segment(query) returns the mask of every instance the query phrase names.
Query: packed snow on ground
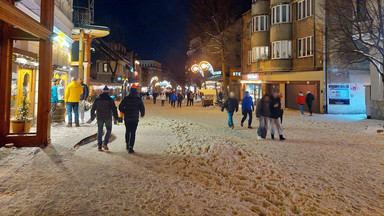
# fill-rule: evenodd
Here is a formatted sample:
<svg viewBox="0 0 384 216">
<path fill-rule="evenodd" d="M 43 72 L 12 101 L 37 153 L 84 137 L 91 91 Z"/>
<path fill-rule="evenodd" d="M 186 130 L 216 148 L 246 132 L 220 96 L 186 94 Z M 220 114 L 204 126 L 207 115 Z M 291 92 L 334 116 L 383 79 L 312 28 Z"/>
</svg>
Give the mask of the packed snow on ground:
<svg viewBox="0 0 384 216">
<path fill-rule="evenodd" d="M 362 116 L 346 116 L 319 115 L 301 117 L 296 111 L 287 111 L 283 123 L 286 141 L 258 140 L 256 134 L 256 122 L 253 130 L 239 127 L 241 116 L 238 112 L 234 118 L 236 127 L 234 131 L 226 126 L 227 116 L 217 108 L 187 107 L 175 109 L 147 103 L 147 115 L 140 122 L 134 155 L 128 155 L 125 150 L 124 137 L 125 126 L 121 125 L 113 128 L 114 139 L 110 144 L 110 152 L 97 152 L 96 141 L 73 150 L 74 145 L 84 138 L 96 133 L 95 125 L 84 125 L 80 128 L 68 128 L 58 125 L 52 129 L 53 144 L 37 153 L 32 160 L 19 159 L 26 163 L 6 178 L 0 177 L 0 215 L 210 215 L 384 215 L 384 136 L 373 129 L 383 127 L 383 121 L 363 120 Z"/>
</svg>

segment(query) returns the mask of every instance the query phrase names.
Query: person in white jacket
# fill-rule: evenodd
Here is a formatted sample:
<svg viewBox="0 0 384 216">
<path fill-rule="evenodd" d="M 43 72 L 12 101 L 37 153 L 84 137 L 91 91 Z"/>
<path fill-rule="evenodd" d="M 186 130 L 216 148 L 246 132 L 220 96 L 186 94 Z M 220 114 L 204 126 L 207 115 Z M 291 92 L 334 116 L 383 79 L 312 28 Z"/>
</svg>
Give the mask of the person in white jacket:
<svg viewBox="0 0 384 216">
<path fill-rule="evenodd" d="M 166 99 L 166 95 L 163 91 L 163 93 L 161 93 L 160 98 L 162 106 L 164 106 L 164 104 Z"/>
</svg>

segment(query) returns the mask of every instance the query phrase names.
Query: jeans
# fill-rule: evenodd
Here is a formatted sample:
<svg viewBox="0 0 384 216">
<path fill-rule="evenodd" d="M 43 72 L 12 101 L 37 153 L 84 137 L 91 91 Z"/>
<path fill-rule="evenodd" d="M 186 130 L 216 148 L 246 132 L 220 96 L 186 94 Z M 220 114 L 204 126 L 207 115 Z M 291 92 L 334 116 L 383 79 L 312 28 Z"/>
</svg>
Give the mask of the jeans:
<svg viewBox="0 0 384 216">
<path fill-rule="evenodd" d="M 181 109 L 182 105 L 182 101 L 178 101 L 177 106 L 178 107 L 180 107 Z"/>
<path fill-rule="evenodd" d="M 79 104 L 79 108 L 80 118 L 82 121 L 83 122 L 84 122 L 84 118 L 85 106 L 85 100 L 80 100 Z"/>
<path fill-rule="evenodd" d="M 55 102 L 51 103 L 51 117 L 52 119 L 56 111 L 57 105 L 57 103 L 53 103 Z"/>
<path fill-rule="evenodd" d="M 247 111 L 243 113 L 243 117 L 241 121 L 241 123 L 244 123 L 247 117 L 248 116 L 249 116 L 248 125 L 249 126 L 251 126 L 252 122 L 252 110 L 248 111 Z"/>
<path fill-rule="evenodd" d="M 176 101 L 171 101 L 171 107 L 175 107 Z"/>
<path fill-rule="evenodd" d="M 153 98 L 153 103 L 156 104 L 156 97 Z"/>
<path fill-rule="evenodd" d="M 99 119 L 97 120 L 98 130 L 98 137 L 97 135 L 98 141 L 98 147 L 100 148 L 102 147 L 103 129 L 105 123 L 106 128 L 106 132 L 104 140 L 104 145 L 106 146 L 108 145 L 111 134 L 112 128 L 112 119 L 107 120 Z"/>
<path fill-rule="evenodd" d="M 79 103 L 68 102 L 66 105 L 67 112 L 68 118 L 68 124 L 72 125 L 72 110 L 73 110 L 75 117 L 75 124 L 78 125 L 79 123 L 79 118 L 78 107 Z"/>
<path fill-rule="evenodd" d="M 300 104 L 299 103 L 300 112 L 301 110 L 301 115 L 304 115 L 304 105 Z"/>
<path fill-rule="evenodd" d="M 138 122 L 140 121 L 125 121 L 126 131 L 125 137 L 126 139 L 126 149 L 133 148 L 135 143 L 136 131 L 138 126 Z"/>
<path fill-rule="evenodd" d="M 264 129 L 268 130 L 268 127 L 269 117 L 260 116 L 259 119 L 259 125 L 257 133 L 260 136 L 262 136 L 262 128 L 266 128 Z"/>
<path fill-rule="evenodd" d="M 162 100 L 162 106 L 164 106 L 165 100 Z"/>
<path fill-rule="evenodd" d="M 233 118 L 234 112 L 227 111 L 229 119 L 228 117 L 228 125 L 230 126 L 234 125 L 233 122 Z"/>
<path fill-rule="evenodd" d="M 283 136 L 281 135 L 283 135 L 283 131 L 282 127 L 281 120 L 280 118 L 274 119 L 276 118 L 270 118 L 271 130 L 271 134 L 274 135 L 275 133 L 275 126 L 278 131 L 279 135 Z"/>
</svg>

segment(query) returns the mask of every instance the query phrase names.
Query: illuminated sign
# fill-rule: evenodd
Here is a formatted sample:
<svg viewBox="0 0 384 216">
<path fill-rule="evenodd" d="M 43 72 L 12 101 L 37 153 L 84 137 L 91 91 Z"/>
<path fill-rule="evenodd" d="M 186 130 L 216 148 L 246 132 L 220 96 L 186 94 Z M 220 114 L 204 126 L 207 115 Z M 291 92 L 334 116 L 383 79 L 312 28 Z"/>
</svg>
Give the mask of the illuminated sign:
<svg viewBox="0 0 384 216">
<path fill-rule="evenodd" d="M 247 80 L 260 80 L 260 74 L 246 74 L 248 75 L 244 75 L 244 78 Z"/>
<path fill-rule="evenodd" d="M 214 70 L 213 75 L 222 75 L 222 72 L 220 71 L 215 71 Z"/>
<path fill-rule="evenodd" d="M 232 72 L 232 76 L 236 76 L 240 77 L 241 76 L 241 72 Z"/>
</svg>

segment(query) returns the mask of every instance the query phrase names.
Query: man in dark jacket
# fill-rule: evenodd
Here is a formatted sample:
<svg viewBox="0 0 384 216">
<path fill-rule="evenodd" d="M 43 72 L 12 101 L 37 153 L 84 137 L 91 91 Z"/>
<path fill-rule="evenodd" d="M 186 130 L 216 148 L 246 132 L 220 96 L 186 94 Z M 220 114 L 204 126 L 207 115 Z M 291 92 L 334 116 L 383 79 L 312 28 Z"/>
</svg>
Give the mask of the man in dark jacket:
<svg viewBox="0 0 384 216">
<path fill-rule="evenodd" d="M 283 136 L 283 131 L 281 121 L 281 111 L 282 113 L 281 106 L 281 100 L 277 92 L 274 92 L 271 100 L 270 101 L 270 113 L 271 133 L 271 138 L 274 139 L 275 130 L 275 126 L 278 131 L 280 139 L 281 140 L 285 140 L 285 138 Z"/>
<path fill-rule="evenodd" d="M 158 94 L 157 92 L 153 92 L 153 102 L 155 105 L 157 100 Z"/>
<path fill-rule="evenodd" d="M 238 101 L 235 97 L 235 95 L 232 91 L 230 94 L 230 96 L 225 102 L 222 108 L 221 109 L 222 113 L 226 108 L 229 117 L 228 122 L 228 126 L 233 129 L 234 129 L 233 118 L 234 112 L 238 112 L 238 105 L 239 107 Z"/>
<path fill-rule="evenodd" d="M 91 119 L 86 123 L 88 123 L 92 122 L 96 117 L 97 119 L 98 131 L 98 150 L 101 151 L 103 147 L 105 150 L 109 150 L 108 147 L 109 139 L 111 134 L 112 128 L 112 117 L 111 113 L 116 121 L 118 117 L 117 109 L 113 100 L 109 95 L 109 90 L 107 86 L 105 86 L 104 90 L 103 88 L 103 93 L 99 95 L 96 99 L 92 107 L 91 112 Z M 104 144 L 102 144 L 103 129 L 104 125 L 105 124 L 107 132 L 106 133 L 104 141 Z"/>
<path fill-rule="evenodd" d="M 306 97 L 306 103 L 308 107 L 310 114 L 311 117 L 312 115 L 312 111 L 313 101 L 315 100 L 314 95 L 310 92 L 312 91 L 308 91 Z"/>
<path fill-rule="evenodd" d="M 135 84 L 133 84 L 130 91 L 130 94 L 123 99 L 119 106 L 119 110 L 123 113 L 124 113 L 124 118 L 126 129 L 126 147 L 129 153 L 134 153 L 133 146 L 134 148 L 136 132 L 138 125 L 139 119 L 139 115 L 144 118 L 145 113 L 145 109 L 144 105 L 142 101 L 138 96 L 137 93 L 137 89 Z"/>
<path fill-rule="evenodd" d="M 271 114 L 270 105 L 270 96 L 266 94 L 263 97 L 258 103 L 256 109 L 256 116 L 259 121 L 258 135 L 262 138 L 265 139 L 267 135 L 269 118 L 270 118 Z"/>
<path fill-rule="evenodd" d="M 79 81 L 83 88 L 83 93 L 80 97 L 79 107 L 79 111 L 81 122 L 83 125 L 84 123 L 84 115 L 86 107 L 85 106 L 86 100 L 88 99 L 89 95 L 89 89 L 87 85 L 85 83 L 84 85 L 83 79 L 80 78 Z"/>
<path fill-rule="evenodd" d="M 254 111 L 254 107 L 253 100 L 248 91 L 245 92 L 245 97 L 243 98 L 242 105 L 242 111 L 243 117 L 241 121 L 241 125 L 243 128 L 243 125 L 247 117 L 248 116 L 249 116 L 248 127 L 250 129 L 252 129 L 252 125 L 251 127 L 252 121 L 252 112 Z"/>
<path fill-rule="evenodd" d="M 177 96 L 177 107 L 181 107 L 180 108 L 182 107 L 183 95 L 180 91 L 179 94 Z"/>
</svg>

